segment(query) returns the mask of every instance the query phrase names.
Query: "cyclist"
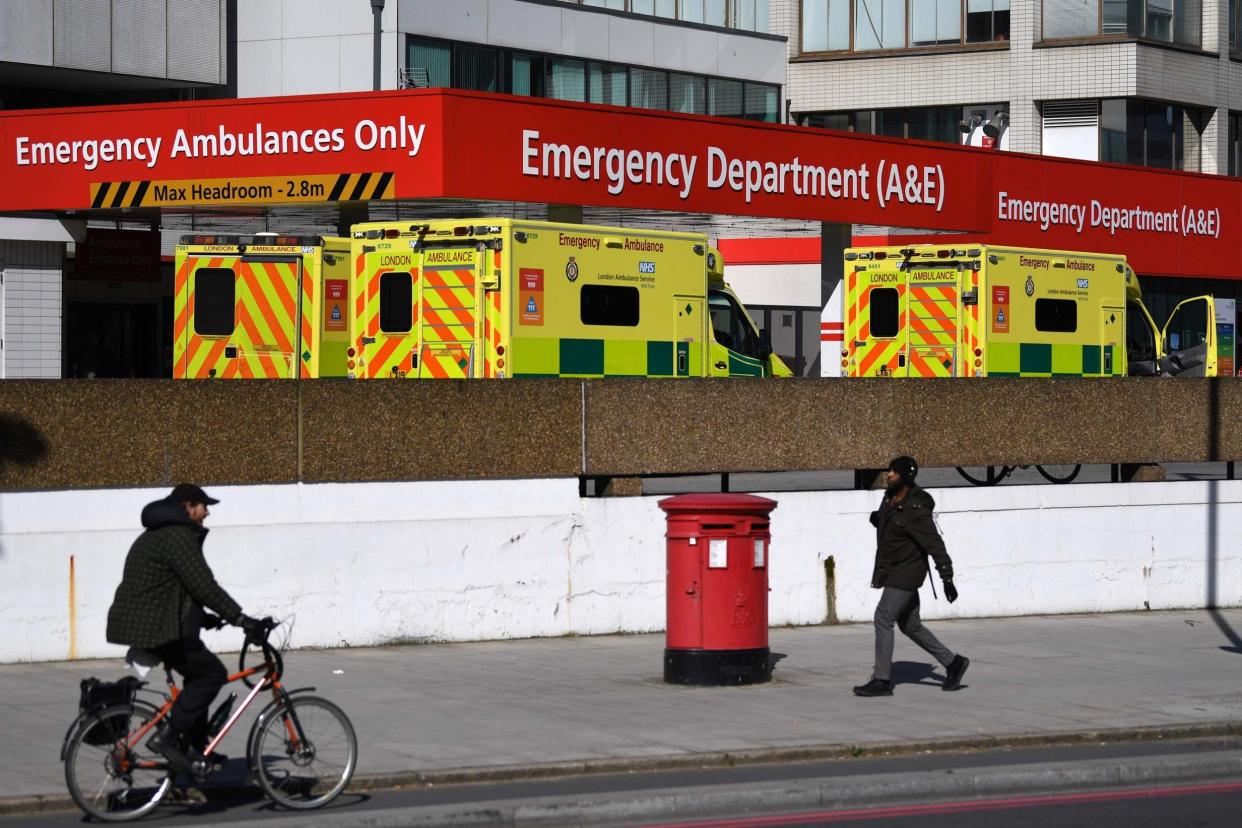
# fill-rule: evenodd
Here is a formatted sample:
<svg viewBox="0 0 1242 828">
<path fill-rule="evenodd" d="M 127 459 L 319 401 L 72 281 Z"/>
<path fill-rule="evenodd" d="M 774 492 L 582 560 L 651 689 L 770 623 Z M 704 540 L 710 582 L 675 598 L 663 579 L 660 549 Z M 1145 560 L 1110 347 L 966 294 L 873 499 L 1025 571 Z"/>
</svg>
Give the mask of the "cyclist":
<svg viewBox="0 0 1242 828">
<path fill-rule="evenodd" d="M 224 665 L 200 640 L 200 629 L 217 629 L 227 622 L 244 628 L 248 634 L 262 629 L 263 622 L 245 615 L 235 600 L 218 584 L 203 555 L 203 543 L 208 531 L 202 524 L 209 513 L 208 507 L 219 502 L 196 485 L 182 482 L 166 497 L 148 504 L 140 517 L 145 530 L 136 540 L 127 555 L 122 579 L 107 617 L 107 641 L 148 652 L 152 658 L 135 658 L 142 663 L 160 661 L 183 676 L 183 687 L 170 712 L 167 725 L 147 742 L 149 748 L 165 757 L 175 769 L 186 772 L 192 767 L 184 748 L 203 749 L 208 741 L 208 708 L 228 677 Z M 218 615 L 204 611 L 205 605 Z"/>
</svg>

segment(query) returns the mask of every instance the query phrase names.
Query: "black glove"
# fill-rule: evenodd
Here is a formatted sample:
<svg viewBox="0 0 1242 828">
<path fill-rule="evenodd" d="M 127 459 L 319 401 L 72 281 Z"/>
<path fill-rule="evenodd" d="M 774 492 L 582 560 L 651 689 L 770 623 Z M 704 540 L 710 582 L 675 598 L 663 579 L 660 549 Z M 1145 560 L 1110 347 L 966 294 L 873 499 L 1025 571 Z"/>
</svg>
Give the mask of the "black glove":
<svg viewBox="0 0 1242 828">
<path fill-rule="evenodd" d="M 259 619 L 243 614 L 239 619 L 237 625 L 242 627 L 248 639 L 257 640 L 262 638 L 264 634 L 270 626 L 271 621 L 270 617 Z"/>
<path fill-rule="evenodd" d="M 942 578 L 945 596 L 950 604 L 956 601 L 958 597 L 958 592 L 953 582 L 952 578 Z"/>
<path fill-rule="evenodd" d="M 201 625 L 203 629 L 212 630 L 218 630 L 225 626 L 225 621 L 220 617 L 211 613 L 204 613 Z"/>
</svg>

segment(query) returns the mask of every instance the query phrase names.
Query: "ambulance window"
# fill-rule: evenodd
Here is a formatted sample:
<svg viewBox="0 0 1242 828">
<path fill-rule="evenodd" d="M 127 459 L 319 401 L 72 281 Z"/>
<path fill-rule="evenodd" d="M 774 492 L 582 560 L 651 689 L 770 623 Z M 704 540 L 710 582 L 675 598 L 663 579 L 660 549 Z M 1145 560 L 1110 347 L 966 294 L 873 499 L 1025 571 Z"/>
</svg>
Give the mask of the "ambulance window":
<svg viewBox="0 0 1242 828">
<path fill-rule="evenodd" d="M 380 328 L 383 333 L 408 333 L 412 326 L 412 309 L 413 299 L 411 274 L 407 272 L 394 272 L 382 275 L 380 282 Z"/>
<path fill-rule="evenodd" d="M 195 292 L 194 327 L 197 334 L 212 336 L 228 336 L 233 333 L 235 325 L 235 275 L 232 269 L 222 268 L 203 268 L 195 272 Z"/>
<path fill-rule="evenodd" d="M 583 324 L 633 327 L 639 325 L 639 289 L 635 287 L 603 285 L 583 285 L 580 292 L 580 317 Z"/>
<path fill-rule="evenodd" d="M 720 344 L 737 353 L 755 358 L 760 358 L 758 337 L 743 313 L 730 296 L 719 292 L 710 292 L 709 297 L 709 310 L 715 339 Z"/>
<path fill-rule="evenodd" d="M 1077 304 L 1076 300 L 1052 299 L 1042 299 L 1036 299 L 1035 308 L 1035 323 L 1037 331 L 1071 333 L 1077 331 Z"/>
<path fill-rule="evenodd" d="M 897 336 L 899 331 L 899 294 L 897 288 L 873 288 L 870 292 L 869 302 L 871 310 L 871 336 L 875 338 L 892 338 Z"/>
</svg>

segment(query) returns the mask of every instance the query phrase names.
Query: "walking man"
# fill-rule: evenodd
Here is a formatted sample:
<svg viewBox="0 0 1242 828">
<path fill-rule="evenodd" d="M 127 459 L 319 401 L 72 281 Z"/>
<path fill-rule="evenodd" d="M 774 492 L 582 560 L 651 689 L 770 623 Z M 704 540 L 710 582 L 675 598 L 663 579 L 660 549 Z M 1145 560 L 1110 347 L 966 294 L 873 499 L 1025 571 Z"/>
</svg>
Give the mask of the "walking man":
<svg viewBox="0 0 1242 828">
<path fill-rule="evenodd" d="M 248 634 L 263 627 L 263 622 L 244 615 L 239 605 L 217 582 L 204 557 L 202 546 L 208 530 L 202 525 L 211 505 L 219 503 L 196 485 L 183 483 L 176 486 L 166 498 L 147 504 L 140 517 L 146 531 L 134 542 L 125 562 L 123 577 L 107 617 L 107 641 L 146 651 L 142 658 L 161 662 L 182 675 L 185 683 L 169 714 L 167 727 L 154 733 L 147 746 L 166 757 L 176 770 L 189 770 L 191 760 L 184 753 L 187 746 L 200 750 L 207 744 L 208 708 L 229 675 L 223 664 L 200 640 L 200 629 L 217 628 L 226 622 L 245 628 Z M 206 613 L 204 605 L 218 614 Z"/>
<path fill-rule="evenodd" d="M 883 590 L 875 612 L 875 664 L 872 680 L 852 690 L 857 696 L 892 696 L 891 670 L 894 641 L 893 625 L 897 624 L 903 633 L 939 661 L 947 673 L 941 690 L 958 690 L 970 660 L 952 653 L 922 624 L 919 614 L 920 601 L 918 591 L 929 574 L 927 556 L 931 555 L 941 576 L 946 597 L 951 604 L 959 596 L 953 581 L 952 563 L 933 519 L 934 499 L 914 483 L 919 468 L 913 457 L 901 456 L 892 460 L 885 477 L 886 494 L 879 508 L 871 513 L 870 520 L 877 530 L 877 549 L 871 587 Z"/>
</svg>

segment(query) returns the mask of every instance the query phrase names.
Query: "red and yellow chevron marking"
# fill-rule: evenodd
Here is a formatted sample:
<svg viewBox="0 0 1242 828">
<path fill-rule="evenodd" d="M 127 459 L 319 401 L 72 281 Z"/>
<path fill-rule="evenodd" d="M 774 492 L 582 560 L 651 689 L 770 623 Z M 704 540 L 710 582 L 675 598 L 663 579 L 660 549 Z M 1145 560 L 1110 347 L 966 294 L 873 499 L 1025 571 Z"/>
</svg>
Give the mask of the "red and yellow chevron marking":
<svg viewBox="0 0 1242 828">
<path fill-rule="evenodd" d="M 497 361 L 503 357 L 497 352 L 503 342 L 502 331 L 503 320 L 502 316 L 501 291 L 493 290 L 487 296 L 484 318 L 484 331 L 485 351 L 484 378 L 497 378 L 504 369 Z"/>
<path fill-rule="evenodd" d="M 383 268 L 370 272 L 366 269 L 365 254 L 356 261 L 356 285 L 361 287 L 357 294 L 356 315 L 361 322 L 358 326 L 357 350 L 364 360 L 360 373 L 363 378 L 392 378 L 398 376 L 410 376 L 413 369 L 412 360 L 418 338 L 420 314 L 416 298 L 412 301 L 410 330 L 405 332 L 383 332 L 380 325 L 382 277 L 390 273 L 409 273 L 412 283 L 412 296 L 418 297 L 420 273 L 416 267 L 408 271 Z"/>
<path fill-rule="evenodd" d="M 879 285 L 855 285 L 857 300 L 850 305 L 849 329 L 853 332 L 850 338 L 850 348 L 853 361 L 848 375 L 861 377 L 876 376 L 895 376 L 903 374 L 900 357 L 907 345 L 908 316 L 906 309 L 907 286 L 899 283 L 895 285 L 898 292 L 900 312 L 897 336 L 891 339 L 872 339 L 870 327 L 870 305 L 871 291 L 877 287 L 895 287 L 891 284 Z"/>
<path fill-rule="evenodd" d="M 315 287 L 319 281 L 320 276 L 317 265 L 302 276 L 301 318 L 300 323 L 301 329 L 299 347 L 293 355 L 294 363 L 299 366 L 298 377 L 305 378 L 312 378 L 312 364 L 302 358 L 303 353 L 317 354 L 319 347 L 318 309 L 316 304 Z M 314 367 L 317 374 L 317 359 Z"/>
<path fill-rule="evenodd" d="M 439 269 L 427 268 L 424 272 L 424 281 L 421 294 L 422 326 L 422 347 L 420 353 L 420 375 L 436 378 L 465 378 L 471 375 L 475 355 L 477 312 L 475 288 L 478 283 L 474 269 Z"/>
<path fill-rule="evenodd" d="M 952 284 L 918 285 L 910 286 L 909 298 L 910 342 L 911 346 L 955 346 L 958 337 L 957 286 Z"/>
<path fill-rule="evenodd" d="M 175 276 L 174 295 L 174 307 L 181 308 L 174 321 L 173 347 L 174 351 L 174 379 L 188 379 L 188 338 L 186 334 L 189 320 L 193 313 L 193 297 L 188 288 L 192 258 L 187 256 L 183 260 Z"/>
<path fill-rule="evenodd" d="M 912 347 L 908 354 L 908 367 L 907 376 L 916 377 L 949 377 L 954 375 L 954 347 Z"/>
<path fill-rule="evenodd" d="M 964 320 L 962 342 L 963 350 L 958 373 L 962 376 L 979 376 L 983 373 L 982 368 L 975 368 L 975 353 L 980 347 L 980 332 L 979 321 L 982 296 L 979 301 L 964 308 Z M 976 296 L 979 296 L 979 271 L 971 271 L 969 282 L 969 289 L 974 291 Z"/>
<path fill-rule="evenodd" d="M 194 297 L 190 289 L 190 277 L 200 269 L 213 269 L 221 267 L 225 260 L 219 256 L 208 259 L 199 258 L 187 259 L 188 267 L 183 288 L 186 293 L 185 309 L 180 337 L 174 329 L 174 336 L 185 344 L 185 349 L 178 363 L 178 376 L 185 378 L 205 378 L 211 376 L 211 370 L 218 362 L 224 351 L 225 341 L 221 339 L 200 337 L 195 331 L 194 324 L 195 316 Z"/>
</svg>

